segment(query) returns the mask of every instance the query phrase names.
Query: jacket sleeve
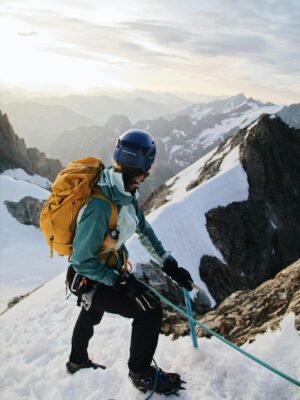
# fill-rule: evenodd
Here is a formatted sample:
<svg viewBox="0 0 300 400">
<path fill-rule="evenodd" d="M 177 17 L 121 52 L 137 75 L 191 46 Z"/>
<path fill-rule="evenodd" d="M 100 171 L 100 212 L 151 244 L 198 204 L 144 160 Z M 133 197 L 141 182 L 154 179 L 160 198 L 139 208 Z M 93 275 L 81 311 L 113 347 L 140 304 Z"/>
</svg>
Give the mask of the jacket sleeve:
<svg viewBox="0 0 300 400">
<path fill-rule="evenodd" d="M 111 212 L 111 207 L 105 200 L 97 198 L 93 198 L 84 210 L 78 222 L 74 239 L 73 244 L 72 264 L 77 272 L 93 280 L 112 286 L 115 282 L 119 274 L 113 269 L 109 267 L 104 263 L 100 262 L 98 256 L 98 252 L 101 246 L 107 231 Z"/>
<path fill-rule="evenodd" d="M 137 233 L 140 241 L 150 254 L 152 256 L 160 263 L 164 261 L 170 253 L 165 250 L 161 242 L 157 237 L 153 229 L 150 224 L 146 219 L 143 212 L 136 203 L 135 207 L 139 221 L 136 233 Z"/>
</svg>

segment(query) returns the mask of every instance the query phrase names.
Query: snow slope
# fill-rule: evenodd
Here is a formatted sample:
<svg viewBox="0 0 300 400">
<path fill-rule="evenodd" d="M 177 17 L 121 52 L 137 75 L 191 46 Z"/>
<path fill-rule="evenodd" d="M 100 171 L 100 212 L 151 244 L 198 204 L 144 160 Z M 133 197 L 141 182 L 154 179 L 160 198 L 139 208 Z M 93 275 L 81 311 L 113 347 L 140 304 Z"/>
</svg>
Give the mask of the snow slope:
<svg viewBox="0 0 300 400">
<path fill-rule="evenodd" d="M 61 274 L 18 304 L 0 317 L 0 360 L 2 367 L 0 371 L 0 399 L 11 400 L 75 400 L 79 399 L 92 400 L 145 400 L 146 395 L 136 390 L 128 380 L 127 361 L 129 350 L 131 327 L 131 321 L 115 315 L 105 315 L 100 325 L 95 328 L 95 333 L 90 343 L 89 354 L 93 360 L 103 363 L 107 366 L 107 370 L 83 370 L 72 377 L 65 372 L 65 363 L 68 359 L 72 331 L 79 309 L 75 304 L 75 298 L 65 299 L 64 276 Z M 166 370 L 179 372 L 187 382 L 185 391 L 181 391 L 181 400 L 234 400 L 238 399 L 255 400 L 299 400 L 299 388 L 260 366 L 216 339 L 199 338 L 199 348 L 194 350 L 189 336 L 174 341 L 167 337 L 161 335 L 155 358 L 159 366 Z M 300 347 L 300 336 L 294 328 L 294 317 L 291 313 L 284 320 L 279 330 L 259 336 L 255 342 L 243 345 L 244 349 L 290 375 L 299 379 L 300 373 L 299 353 L 295 350 Z M 155 394 L 151 399 L 156 400 L 165 398 Z"/>
<path fill-rule="evenodd" d="M 35 175 L 30 175 L 26 173 L 23 169 L 19 168 L 15 169 L 11 169 L 7 170 L 3 173 L 0 175 L 8 176 L 18 181 L 25 181 L 46 189 L 49 189 L 51 185 L 51 181 L 47 178 L 34 174 Z"/>
<path fill-rule="evenodd" d="M 233 129 L 241 129 L 245 127 L 257 119 L 260 115 L 264 113 L 269 114 L 274 114 L 280 111 L 282 107 L 273 105 L 274 106 L 267 106 L 259 107 L 254 103 L 252 108 L 246 112 L 245 112 L 240 115 L 235 115 L 223 120 L 221 124 L 216 124 L 213 128 L 209 128 L 202 131 L 200 135 L 198 136 L 197 141 L 200 141 L 204 148 L 209 146 L 215 143 L 218 139 L 223 137 L 226 133 Z"/>
<path fill-rule="evenodd" d="M 48 247 L 38 228 L 21 224 L 10 214 L 3 202 L 6 200 L 17 202 L 26 196 L 30 196 L 40 199 L 45 199 L 49 196 L 49 192 L 43 187 L 48 187 L 50 182 L 46 179 L 38 176 L 31 176 L 27 174 L 22 170 L 10 170 L 0 175 L 0 256 L 0 311 L 6 308 L 8 300 L 20 294 L 25 294 L 37 287 L 64 270 L 67 262 L 58 256 L 50 260 Z"/>
<path fill-rule="evenodd" d="M 236 147 L 225 157 L 221 165 L 220 171 L 216 176 L 190 191 L 185 190 L 187 183 L 196 176 L 196 172 L 203 166 L 205 162 L 214 152 L 209 153 L 187 169 L 168 181 L 167 186 L 175 182 L 172 195 L 169 196 L 171 201 L 149 214 L 147 218 L 162 241 L 166 249 L 171 251 L 180 264 L 189 270 L 195 283 L 206 291 L 212 303 L 216 304 L 210 295 L 206 286 L 201 280 L 199 274 L 199 266 L 201 257 L 205 254 L 217 257 L 224 262 L 222 255 L 212 242 L 206 227 L 205 213 L 211 209 L 220 206 L 225 206 L 233 202 L 247 200 L 249 194 L 247 176 L 239 160 L 238 147 Z M 144 263 L 151 258 L 135 236 L 128 243 L 130 258 L 133 263 Z"/>
<path fill-rule="evenodd" d="M 200 280 L 198 269 L 200 259 L 203 254 L 214 255 L 222 260 L 222 256 L 212 243 L 205 227 L 205 213 L 211 208 L 221 205 L 226 205 L 231 202 L 245 200 L 248 196 L 248 188 L 247 177 L 240 164 L 237 152 L 234 159 L 230 159 L 229 167 L 201 186 L 189 192 L 184 191 L 186 186 L 213 152 L 210 153 L 170 180 L 166 185 L 170 185 L 176 180 L 170 202 L 152 213 L 147 217 L 151 223 L 166 248 L 172 252 L 182 265 L 189 269 L 196 283 L 207 291 L 205 284 Z M 7 200 L 17 202 L 27 195 L 40 199 L 46 199 L 49 195 L 48 189 L 51 183 L 46 179 L 38 176 L 30 176 L 21 169 L 7 171 L 0 176 L 0 237 L 1 241 L 0 254 L 0 311 L 6 308 L 8 300 L 15 296 L 27 293 L 65 269 L 68 260 L 56 256 L 53 260 L 49 258 L 49 251 L 41 232 L 36 227 L 23 225 L 11 216 L 3 202 Z M 139 263 L 147 263 L 151 257 L 141 245 L 136 236 L 128 242 L 131 260 L 134 264 Z M 213 305 L 214 300 L 210 297 Z"/>
<path fill-rule="evenodd" d="M 11 400 L 74 400 L 78 399 L 93 400 L 141 400 L 147 397 L 133 388 L 127 377 L 127 360 L 129 352 L 131 321 L 115 315 L 105 315 L 90 344 L 90 358 L 107 365 L 107 371 L 84 370 L 72 377 L 67 374 L 64 366 L 69 354 L 72 330 L 79 311 L 74 297 L 65 300 L 64 271 L 0 317 L 0 398 Z M 181 393 L 181 400 L 234 400 L 238 399 L 255 400 L 299 400 L 299 388 L 266 370 L 216 339 L 199 338 L 199 349 L 193 349 L 189 336 L 174 341 L 161 335 L 155 359 L 162 368 L 179 372 L 187 382 L 187 391 Z M 171 250 L 180 263 L 189 269 L 197 284 L 206 289 L 199 277 L 198 270 L 201 255 L 208 254 L 223 258 L 211 241 L 205 227 L 205 212 L 212 208 L 248 199 L 248 186 L 247 177 L 238 159 L 238 146 L 226 155 L 216 176 L 187 193 L 185 187 L 214 152 L 212 152 L 166 183 L 172 188 L 171 201 L 150 214 L 148 218 L 167 249 Z M 4 204 L 4 200 L 18 201 L 27 194 L 41 199 L 48 197 L 48 192 L 43 188 L 32 183 L 28 177 L 20 179 L 17 172 L 13 176 L 0 175 L 0 229 L 1 249 L 0 270 L 2 284 L 10 290 L 10 296 L 20 288 L 33 288 L 65 269 L 66 261 L 60 258 L 50 260 L 48 249 L 41 234 L 37 228 L 21 225 L 9 214 Z M 294 329 L 294 317 L 291 313 L 284 320 L 279 330 L 259 336 L 254 343 L 243 345 L 244 349 L 286 373 L 299 379 L 300 375 L 299 347 L 300 341 L 299 333 Z M 135 237 L 128 243 L 133 263 L 148 261 L 150 257 Z M 156 394 L 152 400 L 163 399 Z M 217 152 L 214 157 L 221 156 Z"/>
<path fill-rule="evenodd" d="M 220 172 L 213 178 L 193 190 L 186 192 L 185 187 L 213 152 L 210 153 L 170 180 L 166 185 L 170 185 L 176 180 L 170 202 L 151 213 L 147 218 L 150 222 L 167 250 L 171 251 L 181 264 L 190 271 L 196 284 L 206 290 L 213 305 L 215 300 L 209 294 L 205 284 L 201 281 L 198 270 L 200 260 L 203 254 L 215 256 L 224 261 L 220 252 L 213 244 L 206 229 L 205 213 L 210 209 L 219 206 L 224 206 L 234 201 L 240 201 L 248 199 L 248 187 L 247 176 L 238 159 L 238 150 L 236 147 L 224 160 Z M 38 177 L 31 177 L 20 170 L 6 172 L 0 176 L 0 216 L 1 220 L 0 235 L 1 239 L 0 258 L 0 269 L 1 285 L 0 304 L 4 310 L 8 300 L 14 296 L 25 293 L 35 288 L 60 272 L 65 269 L 68 260 L 57 257 L 53 259 L 49 259 L 49 251 L 41 232 L 37 228 L 20 224 L 9 213 L 3 201 L 8 200 L 17 202 L 27 195 L 40 199 L 46 199 L 50 193 L 40 186 L 48 187 L 49 183 Z M 135 235 L 128 243 L 130 258 L 133 264 L 149 262 L 151 257 L 137 239 Z"/>
</svg>

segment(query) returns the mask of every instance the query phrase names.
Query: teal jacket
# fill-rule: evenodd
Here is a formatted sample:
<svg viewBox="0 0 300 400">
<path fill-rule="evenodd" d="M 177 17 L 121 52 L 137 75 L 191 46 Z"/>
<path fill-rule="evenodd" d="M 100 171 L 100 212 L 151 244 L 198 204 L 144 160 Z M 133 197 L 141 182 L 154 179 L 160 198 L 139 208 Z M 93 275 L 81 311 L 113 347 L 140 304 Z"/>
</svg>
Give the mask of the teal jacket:
<svg viewBox="0 0 300 400">
<path fill-rule="evenodd" d="M 98 252 L 107 233 L 111 212 L 111 207 L 106 201 L 100 198 L 92 198 L 87 206 L 82 209 L 78 217 L 76 231 L 73 243 L 73 252 L 71 262 L 76 271 L 90 279 L 112 286 L 116 281 L 119 275 L 123 262 L 121 255 L 119 255 L 117 269 L 110 268 L 105 262 L 100 262 L 98 256 Z M 140 240 L 152 256 L 161 262 L 169 255 L 155 234 L 151 226 L 146 220 L 144 215 L 137 202 L 138 192 L 133 195 L 125 190 L 121 173 L 114 172 L 111 166 L 102 171 L 99 184 L 103 193 L 110 199 L 118 205 L 118 222 L 119 238 L 114 250 L 123 251 L 128 255 L 125 243 L 134 233 L 137 233 Z"/>
</svg>

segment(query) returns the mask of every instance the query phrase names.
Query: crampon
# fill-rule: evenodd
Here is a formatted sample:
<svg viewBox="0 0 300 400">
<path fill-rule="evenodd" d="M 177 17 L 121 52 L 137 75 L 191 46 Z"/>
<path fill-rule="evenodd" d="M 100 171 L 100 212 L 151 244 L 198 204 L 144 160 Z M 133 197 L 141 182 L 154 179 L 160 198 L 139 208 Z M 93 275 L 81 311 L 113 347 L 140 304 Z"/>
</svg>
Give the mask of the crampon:
<svg viewBox="0 0 300 400">
<path fill-rule="evenodd" d="M 150 390 L 154 390 L 155 393 L 167 395 L 176 394 L 181 390 L 186 390 L 182 385 L 186 383 L 186 382 L 182 380 L 179 374 L 175 373 L 168 373 L 157 367 L 150 366 L 145 372 L 141 373 L 135 373 L 131 371 L 129 373 L 129 378 L 132 383 L 136 388 L 145 393 Z"/>
</svg>

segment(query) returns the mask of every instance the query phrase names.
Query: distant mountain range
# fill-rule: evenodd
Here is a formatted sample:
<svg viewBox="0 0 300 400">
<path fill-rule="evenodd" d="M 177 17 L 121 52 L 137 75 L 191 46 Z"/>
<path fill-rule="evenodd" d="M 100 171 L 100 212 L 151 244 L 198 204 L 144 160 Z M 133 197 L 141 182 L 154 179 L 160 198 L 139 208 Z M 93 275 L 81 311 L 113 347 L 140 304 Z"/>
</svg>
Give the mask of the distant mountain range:
<svg viewBox="0 0 300 400">
<path fill-rule="evenodd" d="M 52 157 L 59 158 L 65 164 L 73 159 L 80 158 L 89 154 L 103 158 L 106 164 L 110 164 L 117 137 L 124 131 L 131 128 L 140 128 L 150 131 L 156 139 L 158 150 L 156 165 L 147 183 L 143 189 L 142 198 L 144 199 L 156 188 L 167 179 L 192 163 L 239 129 L 251 123 L 262 113 L 276 113 L 283 107 L 267 103 L 262 103 L 240 94 L 231 98 L 206 103 L 202 103 L 187 107 L 177 113 L 150 120 L 140 120 L 133 125 L 126 116 L 114 116 L 103 126 L 96 126 L 81 128 L 65 132 L 54 142 L 47 152 Z"/>
<path fill-rule="evenodd" d="M 278 114 L 278 116 L 290 126 L 299 129 L 300 127 L 300 103 L 298 104 L 293 104 L 289 106 L 284 107 Z"/>
<path fill-rule="evenodd" d="M 178 111 L 185 107 L 189 102 L 170 95 L 162 97 L 157 96 L 157 100 L 162 100 L 162 102 L 156 101 L 151 101 L 143 97 L 118 99 L 107 96 L 77 96 L 73 95 L 71 96 L 30 100 L 19 102 L 2 102 L 1 109 L 8 114 L 10 120 L 19 136 L 25 139 L 26 144 L 30 146 L 35 146 L 45 151 L 58 136 L 66 130 L 71 130 L 80 127 L 105 124 L 112 115 L 125 115 L 132 121 L 136 121 L 142 119 L 152 119 L 164 114 Z"/>
<path fill-rule="evenodd" d="M 106 164 L 110 164 L 117 137 L 126 130 L 132 128 L 142 128 L 150 131 L 156 139 L 158 148 L 157 164 L 142 191 L 142 199 L 146 199 L 152 191 L 167 179 L 192 163 L 239 129 L 251 123 L 262 113 L 278 113 L 283 120 L 295 127 L 300 126 L 300 103 L 285 107 L 259 101 L 240 94 L 224 99 L 191 104 L 181 98 L 167 93 L 158 95 L 140 92 L 139 95 L 149 95 L 151 100 L 131 97 L 128 93 L 118 94 L 122 98 L 100 95 L 58 97 L 18 103 L 4 104 L 3 109 L 7 114 L 19 137 L 25 138 L 26 145 L 37 147 L 51 157 L 60 159 L 63 165 L 74 159 L 92 155 L 102 158 Z M 100 124 L 105 118 L 105 122 Z"/>
<path fill-rule="evenodd" d="M 60 134 L 65 130 L 74 129 L 79 126 L 88 126 L 93 125 L 94 121 L 85 116 L 78 114 L 64 106 L 58 105 L 46 105 L 28 102 L 20 103 L 10 103 L 3 106 L 3 110 L 9 117 L 9 119 L 19 137 L 24 138 L 27 146 L 40 148 L 38 149 L 45 151 Z"/>
<path fill-rule="evenodd" d="M 52 98 L 43 101 L 43 104 L 52 105 L 60 105 L 66 107 L 74 112 L 84 115 L 91 119 L 99 125 L 103 125 L 111 116 L 117 114 L 126 115 L 131 121 L 135 122 L 141 119 L 152 119 L 165 114 L 181 110 L 190 102 L 183 100 L 179 101 L 179 98 L 171 97 L 170 95 L 168 103 L 165 98 L 161 101 L 153 99 L 152 101 L 140 96 L 138 97 L 121 99 L 108 96 L 101 96 L 97 95 L 93 96 L 78 96 L 73 95 L 61 98 Z"/>
</svg>

